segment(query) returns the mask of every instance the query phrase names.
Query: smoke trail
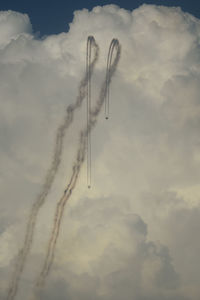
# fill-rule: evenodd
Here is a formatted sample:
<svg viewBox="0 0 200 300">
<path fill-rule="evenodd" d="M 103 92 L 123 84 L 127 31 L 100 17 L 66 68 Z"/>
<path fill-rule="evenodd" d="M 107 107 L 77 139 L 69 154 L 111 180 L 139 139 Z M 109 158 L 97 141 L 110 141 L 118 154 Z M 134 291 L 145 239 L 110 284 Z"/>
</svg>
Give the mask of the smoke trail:
<svg viewBox="0 0 200 300">
<path fill-rule="evenodd" d="M 105 119 L 108 119 L 109 117 L 109 86 L 108 82 L 109 78 L 109 73 L 110 67 L 112 60 L 113 51 L 115 47 L 118 42 L 118 40 L 117 39 L 113 39 L 110 45 L 107 59 L 107 63 L 106 76 L 107 88 L 107 92 L 105 96 Z"/>
<path fill-rule="evenodd" d="M 89 121 L 91 109 L 91 72 L 90 68 L 91 60 L 91 44 L 87 43 L 87 50 L 86 67 L 86 71 L 88 75 L 87 86 L 87 128 L 89 125 Z M 87 142 L 87 183 L 89 189 L 91 185 L 91 135 L 92 134 L 88 133 Z"/>
<path fill-rule="evenodd" d="M 113 39 L 111 43 L 114 43 L 114 47 L 116 50 L 116 55 L 114 60 L 112 64 L 110 62 L 108 75 L 109 74 L 106 78 L 102 86 L 98 100 L 93 110 L 91 110 L 89 121 L 85 129 L 81 131 L 78 149 L 75 162 L 72 169 L 72 174 L 68 185 L 66 191 L 57 204 L 56 209 L 54 220 L 53 227 L 48 245 L 44 263 L 36 283 L 36 288 L 42 288 L 49 273 L 53 262 L 57 240 L 59 235 L 60 228 L 65 206 L 71 195 L 76 185 L 80 172 L 83 163 L 85 158 L 85 153 L 87 145 L 87 139 L 88 135 L 94 127 L 96 125 L 97 119 L 103 105 L 108 88 L 110 86 L 111 80 L 114 74 L 118 64 L 120 58 L 121 48 L 118 40 Z"/>
<path fill-rule="evenodd" d="M 99 53 L 99 48 L 95 41 L 94 36 L 89 36 L 87 42 L 90 46 L 90 50 L 94 49 L 93 61 L 90 57 L 90 63 L 89 67 L 90 73 L 87 69 L 79 87 L 78 94 L 75 104 L 70 104 L 67 108 L 65 117 L 62 123 L 57 130 L 55 142 L 55 147 L 53 157 L 50 168 L 47 172 L 42 189 L 31 209 L 26 228 L 26 232 L 24 241 L 22 249 L 19 251 L 16 264 L 12 276 L 9 286 L 7 297 L 6 300 L 13 300 L 15 297 L 18 289 L 19 281 L 25 265 L 33 240 L 37 216 L 40 209 L 44 203 L 49 192 L 60 164 L 62 154 L 63 146 L 63 141 L 66 131 L 69 127 L 73 121 L 75 109 L 79 109 L 87 93 L 87 84 L 92 74 L 95 65 L 98 59 Z M 91 50 L 89 55 L 91 56 Z"/>
</svg>

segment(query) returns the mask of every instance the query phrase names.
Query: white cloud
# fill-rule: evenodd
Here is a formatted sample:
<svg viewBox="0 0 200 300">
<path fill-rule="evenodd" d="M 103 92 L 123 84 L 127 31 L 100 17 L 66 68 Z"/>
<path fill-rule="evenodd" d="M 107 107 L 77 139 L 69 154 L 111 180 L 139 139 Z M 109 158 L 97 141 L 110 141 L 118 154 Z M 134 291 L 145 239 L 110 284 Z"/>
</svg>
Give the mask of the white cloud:
<svg viewBox="0 0 200 300">
<path fill-rule="evenodd" d="M 200 21 L 177 8 L 172 8 L 144 5 L 132 12 L 110 5 L 76 12 L 69 32 L 47 37 L 42 40 L 35 39 L 31 32 L 31 25 L 27 16 L 12 11 L 0 13 L 0 26 L 3 30 L 0 39 L 0 131 L 0 177 L 1 209 L 0 238 L 1 298 L 6 292 L 7 284 L 17 252 L 23 241 L 26 220 L 31 205 L 39 191 L 51 158 L 56 129 L 62 120 L 67 105 L 75 101 L 78 84 L 84 73 L 86 40 L 88 35 L 93 34 L 102 51 L 92 80 L 94 101 L 98 94 L 101 83 L 104 79 L 107 53 L 110 41 L 114 37 L 118 38 L 122 46 L 122 54 L 118 70 L 111 86 L 110 119 L 106 123 L 102 114 L 92 136 L 93 146 L 92 173 L 92 189 L 87 191 L 84 167 L 77 186 L 67 207 L 57 248 L 54 265 L 46 287 L 39 299 L 93 299 L 102 300 L 106 299 L 165 300 L 198 300 L 200 292 L 199 284 L 200 272 L 199 253 L 200 245 L 198 237 L 199 227 L 200 161 L 199 156 L 200 68 Z M 17 299 L 25 300 L 28 292 L 32 292 L 33 283 L 43 259 L 46 244 L 51 227 L 56 200 L 60 197 L 69 176 L 77 143 L 79 130 L 85 120 L 83 106 L 66 137 L 63 162 L 46 204 L 39 214 L 35 241 L 28 265 L 23 276 Z"/>
<path fill-rule="evenodd" d="M 32 31 L 32 27 L 29 18 L 26 14 L 23 14 L 8 10 L 10 11 L 1 11 L 0 14 L 0 49 L 1 49 L 7 45 L 12 39 L 15 39 L 21 35 L 26 34 L 30 34 Z"/>
</svg>

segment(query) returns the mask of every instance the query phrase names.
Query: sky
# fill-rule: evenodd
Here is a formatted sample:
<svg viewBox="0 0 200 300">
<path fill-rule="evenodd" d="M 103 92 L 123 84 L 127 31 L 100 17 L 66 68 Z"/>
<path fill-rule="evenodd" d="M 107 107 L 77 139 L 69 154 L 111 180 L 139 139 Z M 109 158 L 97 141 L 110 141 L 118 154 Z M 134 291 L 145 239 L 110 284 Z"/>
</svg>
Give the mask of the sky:
<svg viewBox="0 0 200 300">
<path fill-rule="evenodd" d="M 200 263 L 199 259 L 200 245 L 199 235 L 200 227 L 200 137 L 199 133 L 200 127 L 200 21 L 197 9 L 190 0 L 190 8 L 183 0 L 181 7 L 168 7 L 166 1 L 155 1 L 155 6 L 135 1 L 135 8 L 127 2 L 99 6 L 100 2 L 83 3 L 76 2 L 76 6 L 66 8 L 66 15 L 62 5 L 57 8 L 19 2 L 15 5 L 8 1 L 0 6 L 0 214 L 0 299 L 14 300 L 130 300 L 199 300 L 200 290 Z M 82 165 L 76 186 L 71 193 L 65 208 L 52 266 L 43 288 L 37 289 L 35 284 L 40 274 L 53 225 L 58 216 L 54 214 L 57 205 L 69 183 L 80 141 L 80 132 L 86 126 L 85 75 L 87 37 L 93 35 L 97 45 L 92 47 L 92 59 L 95 49 L 99 48 L 91 78 L 92 104 L 94 108 L 104 87 L 109 46 L 113 38 L 118 39 L 121 49 L 121 55 L 110 85 L 110 120 L 105 120 L 103 107 L 98 116 L 98 121 L 92 132 L 92 189 L 87 189 L 86 162 Z M 13 293 L 12 279 L 19 264 L 21 252 L 32 205 L 36 202 L 44 186 L 46 176 L 53 159 L 57 129 L 62 127 L 69 105 L 76 103 L 80 90 L 82 84 L 83 103 L 74 113 L 73 122 L 66 131 L 63 141 L 63 151 L 58 171 L 42 206 L 38 211 L 33 239 L 22 272 L 18 273 L 20 281 L 14 298 L 7 297 L 10 288 Z M 62 18 L 57 17 L 58 10 L 62 12 Z M 113 57 L 117 54 L 114 48 Z"/>
<path fill-rule="evenodd" d="M 183 11 L 188 12 L 199 18 L 200 18 L 200 5 L 199 1 L 193 0 L 145 0 L 147 1 L 140 0 L 136 0 L 132 1 L 128 0 L 116 0 L 112 1 L 102 0 L 91 0 L 83 1 L 79 0 L 75 1 L 65 1 L 61 0 L 55 1 L 47 1 L 45 0 L 41 1 L 37 0 L 33 1 L 19 0 L 1 0 L 0 7 L 1 10 L 13 10 L 28 14 L 30 18 L 33 25 L 34 33 L 40 34 L 40 36 L 52 34 L 56 34 L 68 31 L 69 27 L 69 23 L 71 23 L 73 19 L 73 14 L 75 10 L 80 10 L 86 8 L 90 10 L 95 6 L 101 5 L 115 4 L 122 8 L 130 10 L 137 8 L 144 3 L 149 4 L 161 5 L 170 6 L 177 6 L 181 7 Z"/>
</svg>

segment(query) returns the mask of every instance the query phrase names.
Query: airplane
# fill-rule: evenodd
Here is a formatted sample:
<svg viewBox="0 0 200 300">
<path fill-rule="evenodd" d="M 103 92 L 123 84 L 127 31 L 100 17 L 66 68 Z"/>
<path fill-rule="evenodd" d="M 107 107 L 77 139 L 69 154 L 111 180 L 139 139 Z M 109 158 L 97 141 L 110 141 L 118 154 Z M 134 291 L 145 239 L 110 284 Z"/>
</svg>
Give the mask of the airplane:
<svg viewBox="0 0 200 300">
<path fill-rule="evenodd" d="M 65 190 L 64 189 L 64 193 L 65 195 L 68 190 L 69 186 L 69 184 Z"/>
<path fill-rule="evenodd" d="M 68 192 L 69 184 L 68 187 L 64 190 L 64 194 L 66 194 L 67 190 Z M 72 193 L 72 189 L 70 189 L 69 191 L 70 195 Z"/>
</svg>

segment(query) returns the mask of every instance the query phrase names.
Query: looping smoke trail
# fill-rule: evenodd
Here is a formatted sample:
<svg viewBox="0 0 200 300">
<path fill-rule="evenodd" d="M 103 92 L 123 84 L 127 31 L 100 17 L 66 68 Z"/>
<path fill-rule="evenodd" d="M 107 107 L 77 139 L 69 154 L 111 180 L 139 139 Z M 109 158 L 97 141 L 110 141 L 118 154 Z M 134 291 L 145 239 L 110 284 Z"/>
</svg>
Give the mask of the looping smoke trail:
<svg viewBox="0 0 200 300">
<path fill-rule="evenodd" d="M 115 72 L 120 58 L 121 48 L 119 41 L 115 39 L 114 47 L 116 50 L 116 55 L 113 63 L 109 65 L 108 75 L 105 80 L 102 86 L 99 97 L 97 101 L 96 105 L 93 110 L 91 110 L 89 121 L 85 129 L 81 131 L 80 136 L 79 144 L 78 148 L 75 162 L 72 169 L 72 173 L 69 184 L 67 186 L 66 192 L 57 203 L 53 226 L 49 242 L 47 247 L 47 251 L 42 269 L 36 282 L 36 290 L 42 288 L 49 273 L 54 259 L 55 249 L 57 241 L 59 234 L 60 228 L 65 206 L 71 195 L 73 191 L 76 186 L 80 171 L 85 158 L 85 153 L 87 146 L 87 139 L 88 135 L 97 123 L 97 118 L 100 112 L 105 99 L 106 94 L 112 78 Z M 113 45 L 113 39 L 112 42 Z"/>
<path fill-rule="evenodd" d="M 90 73 L 87 69 L 79 87 L 78 94 L 75 104 L 70 104 L 67 108 L 65 117 L 62 123 L 57 130 L 55 142 L 55 147 L 53 157 L 50 168 L 47 172 L 41 192 L 36 199 L 31 209 L 26 228 L 26 232 L 24 241 L 22 249 L 19 251 L 16 264 L 12 276 L 9 286 L 7 297 L 6 300 L 13 300 L 17 293 L 20 278 L 24 268 L 33 240 L 37 216 L 40 209 L 44 203 L 49 192 L 60 164 L 62 154 L 63 146 L 63 141 L 66 131 L 69 127 L 73 121 L 75 109 L 79 109 L 87 93 L 87 85 L 88 81 L 92 75 L 94 67 L 98 59 L 99 55 L 99 48 L 95 41 L 94 36 L 89 36 L 88 39 L 90 43 L 90 49 L 95 51 L 93 57 L 92 62 L 90 58 L 90 63 L 89 67 Z"/>
<path fill-rule="evenodd" d="M 108 119 L 109 117 L 109 84 L 108 84 L 110 68 L 112 61 L 112 57 L 115 46 L 117 46 L 118 41 L 117 39 L 113 39 L 110 45 L 107 59 L 107 63 L 106 76 L 107 88 L 107 92 L 105 96 L 105 119 Z"/>
</svg>

